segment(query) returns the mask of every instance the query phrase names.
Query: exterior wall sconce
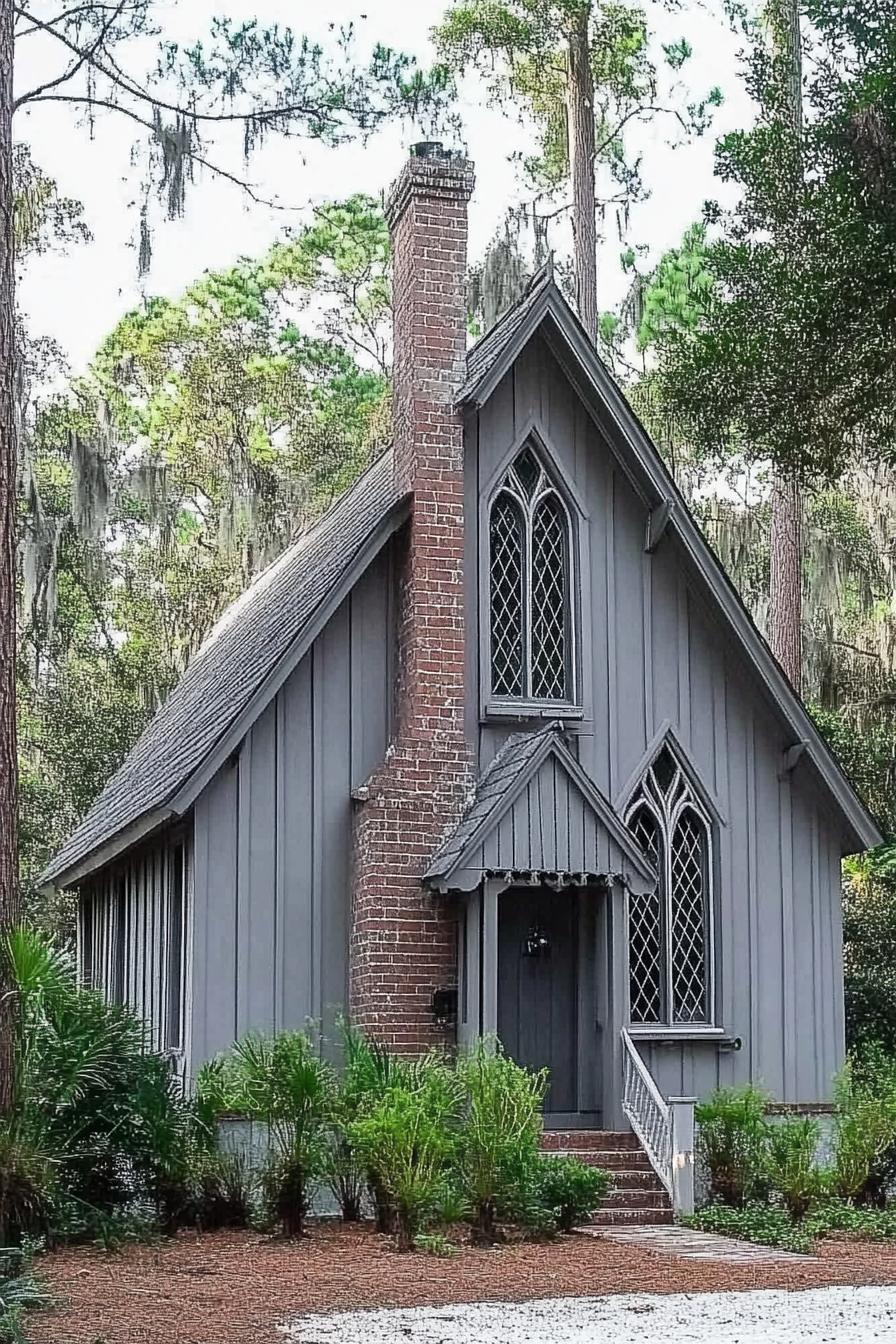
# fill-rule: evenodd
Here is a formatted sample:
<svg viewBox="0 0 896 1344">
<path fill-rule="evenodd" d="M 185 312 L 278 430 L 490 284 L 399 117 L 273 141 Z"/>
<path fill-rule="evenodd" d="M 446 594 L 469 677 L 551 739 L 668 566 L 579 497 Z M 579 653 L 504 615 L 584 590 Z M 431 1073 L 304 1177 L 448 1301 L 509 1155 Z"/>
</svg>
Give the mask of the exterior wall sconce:
<svg viewBox="0 0 896 1344">
<path fill-rule="evenodd" d="M 526 937 L 523 955 L 530 958 L 545 958 L 550 956 L 551 947 L 550 940 L 546 932 L 537 926 L 532 927 Z"/>
</svg>

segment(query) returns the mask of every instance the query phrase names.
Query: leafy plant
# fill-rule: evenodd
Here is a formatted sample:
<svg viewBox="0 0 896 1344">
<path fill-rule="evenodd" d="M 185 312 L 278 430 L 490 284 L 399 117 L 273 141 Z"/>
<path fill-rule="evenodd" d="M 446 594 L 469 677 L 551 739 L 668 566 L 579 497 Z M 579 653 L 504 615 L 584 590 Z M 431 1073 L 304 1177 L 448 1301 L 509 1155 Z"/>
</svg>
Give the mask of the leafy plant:
<svg viewBox="0 0 896 1344">
<path fill-rule="evenodd" d="M 747 1203 L 742 1205 L 712 1204 L 681 1220 L 685 1225 L 702 1231 L 776 1247 L 798 1253 L 811 1253 L 814 1243 L 814 1234 L 808 1220 L 795 1224 L 785 1209 L 764 1203 Z"/>
<path fill-rule="evenodd" d="M 848 1062 L 838 1078 L 835 1086 L 836 1113 L 834 1139 L 834 1187 L 841 1197 L 862 1203 L 881 1204 L 885 1201 L 887 1188 L 896 1173 L 896 1063 L 879 1050 L 871 1050 L 861 1060 Z"/>
<path fill-rule="evenodd" d="M 48 1306 L 51 1298 L 34 1277 L 32 1267 L 34 1252 L 39 1243 L 30 1243 L 27 1238 L 21 1249 L 0 1249 L 0 1344 L 25 1344 L 23 1320 L 25 1311 Z"/>
<path fill-rule="evenodd" d="M 252 1205 L 251 1193 L 252 1179 L 248 1162 L 244 1154 L 237 1152 L 200 1151 L 193 1155 L 190 1168 L 191 1219 L 203 1230 L 243 1227 L 249 1224 Z"/>
<path fill-rule="evenodd" d="M 821 1195 L 825 1187 L 825 1175 L 816 1160 L 820 1132 L 818 1122 L 805 1118 L 768 1125 L 765 1146 L 766 1174 L 771 1191 L 780 1197 L 793 1220 L 799 1221 L 805 1216 L 813 1202 Z"/>
<path fill-rule="evenodd" d="M 393 1210 L 396 1244 L 399 1251 L 408 1251 L 439 1208 L 456 1150 L 460 1093 L 454 1071 L 432 1057 L 427 1064 L 409 1083 L 392 1085 L 368 1113 L 353 1121 L 348 1130 L 349 1139 L 367 1168 L 372 1172 L 381 1192 Z"/>
<path fill-rule="evenodd" d="M 444 1234 L 438 1233 L 419 1233 L 414 1242 L 415 1249 L 423 1251 L 428 1254 L 443 1258 L 456 1254 L 456 1248 Z"/>
<path fill-rule="evenodd" d="M 755 1086 L 720 1089 L 694 1109 L 697 1127 L 696 1150 L 709 1176 L 711 1198 L 733 1206 L 742 1205 L 761 1192 L 765 1170 L 768 1127 L 765 1120 L 766 1094 Z"/>
<path fill-rule="evenodd" d="M 549 1215 L 554 1227 L 561 1232 L 570 1232 L 577 1226 L 590 1218 L 608 1191 L 611 1179 L 608 1172 L 589 1165 L 576 1158 L 540 1155 L 535 1168 L 535 1195 L 538 1202 Z"/>
<path fill-rule="evenodd" d="M 326 1160 L 327 1125 L 331 1111 L 334 1083 L 331 1067 L 317 1055 L 309 1037 L 304 1032 L 283 1032 L 268 1038 L 253 1032 L 239 1041 L 221 1061 L 217 1075 L 219 1100 L 228 1108 L 266 1125 L 271 1151 L 262 1175 L 262 1191 L 268 1208 L 288 1236 L 301 1236 L 315 1185 L 324 1173 Z"/>
<path fill-rule="evenodd" d="M 465 1090 L 465 1111 L 458 1156 L 458 1179 L 472 1210 L 474 1242 L 485 1245 L 493 1244 L 497 1237 L 496 1218 L 503 1207 L 519 1201 L 521 1193 L 528 1186 L 538 1152 L 542 1126 L 541 1107 L 547 1085 L 547 1071 L 532 1073 L 510 1060 L 497 1040 L 481 1041 L 458 1061 L 458 1074 Z"/>
</svg>

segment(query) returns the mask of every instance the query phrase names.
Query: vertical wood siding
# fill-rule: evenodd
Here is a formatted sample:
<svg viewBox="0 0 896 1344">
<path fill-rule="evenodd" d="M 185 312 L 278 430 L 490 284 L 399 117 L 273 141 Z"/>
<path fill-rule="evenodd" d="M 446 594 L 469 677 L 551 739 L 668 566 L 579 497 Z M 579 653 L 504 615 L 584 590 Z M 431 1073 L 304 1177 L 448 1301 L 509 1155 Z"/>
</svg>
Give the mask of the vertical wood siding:
<svg viewBox="0 0 896 1344">
<path fill-rule="evenodd" d="M 467 588 L 471 629 L 484 630 L 478 581 L 480 493 L 533 414 L 565 471 L 569 473 L 588 513 L 588 572 L 582 575 L 584 659 L 588 662 L 583 720 L 577 727 L 579 760 L 614 803 L 664 721 L 672 724 L 724 819 L 716 837 L 716 974 L 718 1023 L 744 1042 L 741 1052 L 721 1051 L 710 1042 L 647 1048 L 648 1062 L 666 1093 L 703 1094 L 720 1083 L 759 1079 L 782 1101 L 826 1100 L 844 1052 L 840 911 L 840 837 L 805 762 L 781 779 L 783 752 L 790 744 L 774 713 L 742 671 L 742 660 L 693 581 L 674 537 L 666 535 L 653 555 L 644 554 L 647 509 L 543 341 L 534 340 L 467 429 Z M 480 661 L 475 639 L 468 642 L 469 732 L 484 767 L 510 730 L 498 722 L 480 724 Z"/>
<path fill-rule="evenodd" d="M 192 1069 L 247 1031 L 301 1028 L 310 1019 L 321 1023 L 327 1036 L 347 1002 L 352 834 L 352 789 L 363 784 L 384 756 L 388 740 L 392 695 L 391 563 L 388 547 L 357 584 L 233 755 L 195 804 L 195 916 L 192 946 Z"/>
<path fill-rule="evenodd" d="M 110 866 L 80 891 L 77 946 L 79 975 L 84 983 L 100 991 L 108 1002 L 123 1002 L 145 1023 L 147 1048 L 164 1052 L 176 1044 L 169 1038 L 168 1007 L 172 990 L 168 972 L 180 964 L 181 1003 L 185 1023 L 189 1018 L 191 955 L 189 946 L 192 917 L 192 850 L 188 829 L 166 834 L 129 856 L 124 862 Z M 183 865 L 184 883 L 179 955 L 172 958 L 170 913 L 173 887 L 173 864 L 177 858 Z"/>
</svg>

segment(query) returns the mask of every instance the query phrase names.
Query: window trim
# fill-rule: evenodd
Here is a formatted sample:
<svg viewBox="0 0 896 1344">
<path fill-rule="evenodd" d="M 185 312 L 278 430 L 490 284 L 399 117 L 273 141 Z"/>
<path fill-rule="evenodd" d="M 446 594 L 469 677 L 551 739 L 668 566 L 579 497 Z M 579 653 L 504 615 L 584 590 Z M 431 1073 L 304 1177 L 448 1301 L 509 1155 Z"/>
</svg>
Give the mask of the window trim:
<svg viewBox="0 0 896 1344">
<path fill-rule="evenodd" d="M 503 455 L 480 492 L 479 503 L 479 548 L 480 710 L 482 719 L 586 718 L 586 699 L 590 696 L 590 681 L 581 651 L 588 643 L 589 602 L 586 588 L 589 582 L 588 516 L 573 483 L 569 480 L 537 419 L 531 417 Z M 492 694 L 491 632 L 491 545 L 490 524 L 492 508 L 515 460 L 526 446 L 533 453 L 564 513 L 567 527 L 568 603 L 569 651 L 568 656 L 569 695 L 562 699 L 535 699 L 529 694 L 518 696 Z"/>
<path fill-rule="evenodd" d="M 626 892 L 624 908 L 626 960 L 626 1023 L 634 1032 L 708 1035 L 722 1030 L 718 1023 L 715 912 L 717 885 L 716 864 L 718 819 L 708 809 L 694 780 L 689 762 L 681 758 L 672 735 L 668 734 L 656 747 L 629 796 L 623 815 L 627 828 L 638 810 L 646 808 L 658 823 L 663 841 L 663 872 L 659 878 L 666 888 L 662 910 L 665 947 L 661 949 L 665 977 L 666 1019 L 655 1022 L 631 1022 L 630 937 L 630 894 Z M 706 893 L 704 914 L 705 934 L 705 1018 L 693 1021 L 673 1019 L 674 961 L 672 939 L 671 839 L 680 820 L 686 811 L 691 811 L 699 820 L 703 828 L 706 846 L 704 858 Z M 655 800 L 643 788 L 646 777 L 664 749 L 672 757 L 684 783 L 685 793 L 662 815 L 658 814 Z"/>
</svg>

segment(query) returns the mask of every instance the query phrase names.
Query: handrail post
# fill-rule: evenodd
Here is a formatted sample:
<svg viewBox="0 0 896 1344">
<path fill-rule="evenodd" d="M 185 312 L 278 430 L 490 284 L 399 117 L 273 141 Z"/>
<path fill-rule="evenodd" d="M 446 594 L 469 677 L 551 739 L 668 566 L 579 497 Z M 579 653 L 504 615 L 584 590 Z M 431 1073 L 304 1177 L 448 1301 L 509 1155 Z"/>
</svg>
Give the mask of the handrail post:
<svg viewBox="0 0 896 1344">
<path fill-rule="evenodd" d="M 670 1097 L 672 1140 L 672 1195 L 673 1211 L 675 1215 L 687 1215 L 693 1213 L 695 1205 L 694 1158 L 694 1111 L 696 1097 Z"/>
</svg>

